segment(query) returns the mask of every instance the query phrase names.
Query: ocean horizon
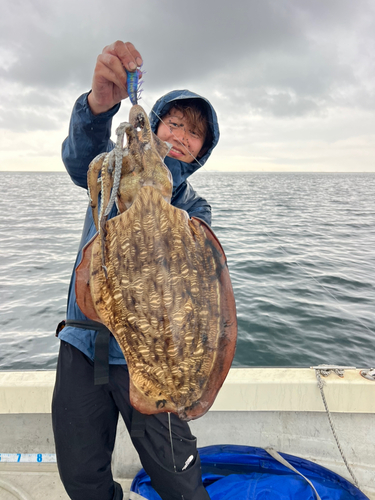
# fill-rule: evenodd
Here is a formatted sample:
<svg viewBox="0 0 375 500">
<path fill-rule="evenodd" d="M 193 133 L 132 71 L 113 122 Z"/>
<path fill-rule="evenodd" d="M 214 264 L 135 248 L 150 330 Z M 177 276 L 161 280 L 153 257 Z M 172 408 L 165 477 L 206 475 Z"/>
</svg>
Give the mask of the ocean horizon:
<svg viewBox="0 0 375 500">
<path fill-rule="evenodd" d="M 239 327 L 237 349 L 233 366 L 281 366 L 304 367 L 324 363 L 368 368 L 374 365 L 375 327 L 375 173 L 293 172 L 227 172 L 202 170 L 191 176 L 192 186 L 212 205 L 213 219 L 212 227 L 224 248 L 235 294 Z M 0 370 L 54 369 L 56 362 L 59 343 L 54 334 L 57 323 L 64 319 L 70 276 L 75 259 L 88 202 L 86 191 L 75 186 L 65 172 L 1 172 L 4 193 L 0 200 L 0 294 Z"/>
</svg>

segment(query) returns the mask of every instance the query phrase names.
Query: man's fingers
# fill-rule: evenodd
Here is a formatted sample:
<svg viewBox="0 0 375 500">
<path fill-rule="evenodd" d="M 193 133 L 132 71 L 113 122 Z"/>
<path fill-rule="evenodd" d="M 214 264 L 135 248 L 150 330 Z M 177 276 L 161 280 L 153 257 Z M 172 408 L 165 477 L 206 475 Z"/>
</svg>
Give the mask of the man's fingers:
<svg viewBox="0 0 375 500">
<path fill-rule="evenodd" d="M 132 43 L 128 42 L 125 43 L 120 41 L 117 41 L 112 44 L 106 47 L 103 52 L 105 51 L 110 53 L 118 57 L 124 67 L 129 71 L 133 71 L 139 66 L 143 63 L 142 57 L 138 51 L 137 51 Z"/>
<path fill-rule="evenodd" d="M 97 59 L 96 75 L 106 78 L 120 88 L 126 88 L 126 83 L 127 79 L 125 70 L 120 60 L 116 56 L 109 53 L 99 55 Z"/>
<path fill-rule="evenodd" d="M 125 70 L 133 71 L 142 64 L 142 59 L 139 53 L 130 42 L 125 43 L 120 41 L 117 41 L 103 49 L 102 53 L 98 56 L 93 78 L 92 87 L 92 92 L 89 96 L 89 104 L 95 115 L 106 111 L 128 96 L 127 89 L 127 76 Z"/>
</svg>

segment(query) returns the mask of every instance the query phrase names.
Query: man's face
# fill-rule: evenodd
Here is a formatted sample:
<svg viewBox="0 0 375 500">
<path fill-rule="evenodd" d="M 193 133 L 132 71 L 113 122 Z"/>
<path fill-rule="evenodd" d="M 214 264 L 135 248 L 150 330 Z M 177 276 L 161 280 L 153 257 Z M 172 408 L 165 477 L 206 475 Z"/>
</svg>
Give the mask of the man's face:
<svg viewBox="0 0 375 500">
<path fill-rule="evenodd" d="M 171 107 L 171 110 L 163 117 L 163 121 L 160 122 L 157 131 L 157 136 L 162 140 L 171 144 L 173 148 L 169 151 L 168 156 L 182 161 L 188 163 L 193 162 L 197 157 L 204 143 L 205 137 L 200 136 L 196 129 L 188 122 L 181 111 Z"/>
</svg>

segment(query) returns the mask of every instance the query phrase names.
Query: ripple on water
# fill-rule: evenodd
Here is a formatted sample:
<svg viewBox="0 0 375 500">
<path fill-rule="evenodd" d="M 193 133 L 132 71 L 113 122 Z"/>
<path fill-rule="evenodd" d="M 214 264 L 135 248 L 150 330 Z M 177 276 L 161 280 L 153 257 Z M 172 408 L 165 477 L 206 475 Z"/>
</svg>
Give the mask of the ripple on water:
<svg viewBox="0 0 375 500">
<path fill-rule="evenodd" d="M 375 174 L 219 173 L 202 171 L 192 176 L 193 187 L 212 204 L 213 227 L 226 253 L 236 299 L 239 328 L 238 346 L 234 366 L 311 366 L 323 363 L 360 366 L 372 366 L 375 338 Z M 70 276 L 80 238 L 87 201 L 86 192 L 73 185 L 65 173 L 1 173 L 2 184 L 7 186 L 0 199 L 0 321 L 0 369 L 54 368 L 59 344 L 54 335 L 56 324 L 64 317 Z"/>
</svg>

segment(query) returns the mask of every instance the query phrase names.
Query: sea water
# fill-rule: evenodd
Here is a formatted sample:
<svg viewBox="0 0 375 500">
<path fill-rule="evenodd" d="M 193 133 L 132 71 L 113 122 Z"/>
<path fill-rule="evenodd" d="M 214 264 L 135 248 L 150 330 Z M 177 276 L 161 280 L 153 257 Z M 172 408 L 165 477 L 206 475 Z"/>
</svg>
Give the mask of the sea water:
<svg viewBox="0 0 375 500">
<path fill-rule="evenodd" d="M 203 171 L 192 175 L 191 182 L 200 195 L 206 198 L 212 206 L 213 218 L 212 226 L 226 253 L 236 301 L 238 320 L 238 340 L 234 366 L 282 366 L 305 367 L 326 363 L 360 367 L 373 367 L 375 363 L 375 173 L 230 173 Z M 54 335 L 57 323 L 65 318 L 66 302 L 71 272 L 75 259 L 88 201 L 86 191 L 74 185 L 66 173 L 23 173 L 0 172 L 2 191 L 0 199 L 0 369 L 50 369 L 55 368 L 59 342 Z"/>
</svg>

